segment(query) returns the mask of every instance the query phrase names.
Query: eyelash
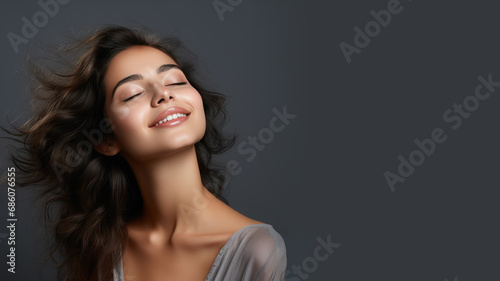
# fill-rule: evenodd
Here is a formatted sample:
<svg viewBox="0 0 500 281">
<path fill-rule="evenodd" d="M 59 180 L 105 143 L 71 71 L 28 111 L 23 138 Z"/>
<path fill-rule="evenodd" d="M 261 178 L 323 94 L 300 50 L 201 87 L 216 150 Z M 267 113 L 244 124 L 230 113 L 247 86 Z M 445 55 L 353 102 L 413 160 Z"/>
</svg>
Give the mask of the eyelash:
<svg viewBox="0 0 500 281">
<path fill-rule="evenodd" d="M 144 92 L 140 92 L 140 93 L 134 95 L 122 101 L 125 102 L 129 101 L 131 100 L 137 96 L 143 93 Z M 167 86 L 171 86 L 184 85 L 188 83 L 186 82 L 179 82 L 177 83 L 170 84 L 168 85 L 164 85 Z"/>
</svg>

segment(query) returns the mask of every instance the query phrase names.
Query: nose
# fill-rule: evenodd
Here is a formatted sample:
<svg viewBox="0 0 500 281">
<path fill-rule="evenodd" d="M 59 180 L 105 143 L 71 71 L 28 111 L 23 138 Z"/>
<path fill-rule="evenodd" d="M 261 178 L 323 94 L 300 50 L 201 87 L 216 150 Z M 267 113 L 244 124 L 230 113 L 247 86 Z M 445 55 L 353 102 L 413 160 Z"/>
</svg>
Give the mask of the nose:
<svg viewBox="0 0 500 281">
<path fill-rule="evenodd" d="M 174 95 L 160 83 L 158 85 L 157 83 L 155 90 L 155 94 L 151 102 L 151 106 L 154 107 L 159 106 L 162 102 L 166 102 L 169 100 L 174 99 Z"/>
</svg>

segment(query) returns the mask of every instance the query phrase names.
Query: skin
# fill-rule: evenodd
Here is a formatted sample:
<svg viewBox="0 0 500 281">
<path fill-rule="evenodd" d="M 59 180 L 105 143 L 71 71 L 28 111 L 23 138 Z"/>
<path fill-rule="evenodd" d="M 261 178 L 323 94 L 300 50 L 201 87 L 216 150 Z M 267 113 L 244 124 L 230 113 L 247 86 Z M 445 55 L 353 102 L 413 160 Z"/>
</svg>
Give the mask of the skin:
<svg viewBox="0 0 500 281">
<path fill-rule="evenodd" d="M 174 68 L 158 74 L 156 69 L 163 64 L 176 64 L 174 60 L 162 51 L 146 46 L 133 46 L 119 53 L 112 60 L 103 79 L 106 93 L 105 112 L 111 124 L 115 137 L 104 142 L 95 148 L 98 152 L 109 156 L 120 153 L 130 165 L 137 180 L 144 202 L 144 213 L 138 219 L 127 223 L 128 241 L 122 248 L 125 280 L 177 280 L 204 280 L 221 248 L 234 233 L 246 225 L 262 223 L 244 216 L 231 208 L 212 195 L 202 184 L 194 144 L 203 138 L 206 127 L 202 98 L 196 89 L 191 86 L 181 70 Z M 192 113 L 184 123 L 174 127 L 150 127 L 160 113 L 172 106 L 181 106 Z M 141 74 L 143 79 L 125 83 L 116 88 L 113 96 L 113 89 L 119 81 L 133 74 Z M 123 101 L 137 93 L 142 93 L 127 101 Z M 172 83 L 188 82 L 184 85 L 172 85 Z"/>
</svg>

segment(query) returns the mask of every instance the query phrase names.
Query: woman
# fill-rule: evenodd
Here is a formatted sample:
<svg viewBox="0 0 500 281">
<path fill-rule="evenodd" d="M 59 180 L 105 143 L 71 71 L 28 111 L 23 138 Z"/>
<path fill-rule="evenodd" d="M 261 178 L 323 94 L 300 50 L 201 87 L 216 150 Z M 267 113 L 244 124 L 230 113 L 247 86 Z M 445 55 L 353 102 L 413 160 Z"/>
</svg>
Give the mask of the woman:
<svg viewBox="0 0 500 281">
<path fill-rule="evenodd" d="M 224 152 L 234 144 L 235 138 L 223 138 L 220 124 L 225 120 L 224 95 L 204 90 L 193 76 L 193 66 L 185 59 L 187 53 L 178 40 L 159 38 L 146 31 L 114 26 L 100 29 L 66 51 L 79 59 L 65 71 L 51 72 L 36 66 L 32 68 L 37 85 L 34 89 L 35 111 L 33 117 L 13 133 L 24 146 L 12 160 L 23 174 L 18 176 L 23 185 L 40 184 L 46 187 L 47 206 L 58 202 L 58 213 L 55 226 L 55 246 L 61 250 L 63 260 L 59 274 L 60 280 L 219 280 L 283 280 L 286 263 L 285 243 L 271 225 L 248 218 L 229 207 L 221 194 L 225 175 L 211 164 L 211 154 Z"/>
</svg>

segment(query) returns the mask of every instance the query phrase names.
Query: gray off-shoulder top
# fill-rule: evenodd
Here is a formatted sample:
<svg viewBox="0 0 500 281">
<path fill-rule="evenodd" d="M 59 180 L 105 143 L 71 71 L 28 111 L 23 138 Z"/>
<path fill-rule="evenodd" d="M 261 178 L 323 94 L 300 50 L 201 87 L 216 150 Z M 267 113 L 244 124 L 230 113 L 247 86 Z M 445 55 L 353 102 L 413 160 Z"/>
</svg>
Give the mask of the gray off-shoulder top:
<svg viewBox="0 0 500 281">
<path fill-rule="evenodd" d="M 214 262 L 205 280 L 206 281 L 283 281 L 287 264 L 285 243 L 280 234 L 275 231 L 271 225 L 267 224 L 252 224 L 244 227 L 233 234 L 221 249 Z M 113 271 L 114 281 L 124 281 L 122 260 L 119 264 Z"/>
</svg>

